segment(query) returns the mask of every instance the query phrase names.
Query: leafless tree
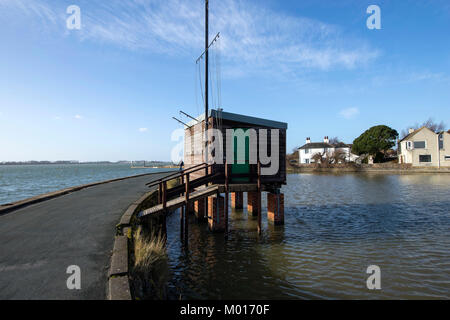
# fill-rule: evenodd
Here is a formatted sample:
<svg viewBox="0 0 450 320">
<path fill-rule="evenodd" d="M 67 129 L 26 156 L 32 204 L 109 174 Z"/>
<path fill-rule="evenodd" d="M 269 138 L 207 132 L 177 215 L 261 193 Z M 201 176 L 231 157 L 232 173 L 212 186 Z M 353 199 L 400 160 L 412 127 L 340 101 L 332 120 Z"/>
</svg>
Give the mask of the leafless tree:
<svg viewBox="0 0 450 320">
<path fill-rule="evenodd" d="M 415 130 L 416 130 L 422 127 L 426 127 L 432 131 L 437 133 L 445 130 L 446 125 L 442 120 L 439 124 L 432 119 L 434 118 L 430 118 L 424 122 L 420 125 L 416 123 L 414 126 L 410 126 L 409 128 L 402 130 L 401 135 L 402 138 L 406 137 L 409 133 L 409 129 L 411 128 Z"/>
<path fill-rule="evenodd" d="M 338 137 L 334 137 L 330 139 L 329 138 L 329 143 L 334 145 L 340 143 L 341 141 Z"/>
<path fill-rule="evenodd" d="M 341 149 L 335 149 L 335 150 L 328 158 L 328 160 L 330 164 L 332 163 L 336 164 L 338 163 L 345 162 L 346 158 L 346 152 Z"/>
<path fill-rule="evenodd" d="M 324 159 L 325 153 L 316 153 L 310 158 L 316 163 L 322 163 Z"/>
</svg>

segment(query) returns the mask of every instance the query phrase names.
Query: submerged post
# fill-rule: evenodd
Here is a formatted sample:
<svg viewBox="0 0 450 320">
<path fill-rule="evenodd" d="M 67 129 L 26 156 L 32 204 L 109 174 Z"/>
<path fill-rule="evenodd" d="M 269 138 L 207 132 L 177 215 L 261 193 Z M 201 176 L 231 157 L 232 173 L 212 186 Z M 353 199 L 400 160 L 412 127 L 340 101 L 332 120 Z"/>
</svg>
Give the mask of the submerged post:
<svg viewBox="0 0 450 320">
<path fill-rule="evenodd" d="M 183 205 L 180 209 L 180 240 L 183 241 L 184 237 L 184 212 L 185 208 Z"/>
<path fill-rule="evenodd" d="M 228 170 L 228 164 L 226 160 L 225 163 L 225 201 L 224 206 L 225 226 L 225 237 L 227 240 L 228 236 L 228 207 L 229 193 L 229 189 Z"/>
<path fill-rule="evenodd" d="M 257 198 L 258 224 L 258 234 L 261 234 L 261 164 L 259 160 L 258 159 L 257 168 Z"/>
<path fill-rule="evenodd" d="M 190 180 L 189 173 L 186 174 L 185 185 L 185 215 L 184 226 L 185 230 L 184 231 L 185 245 L 187 248 L 188 244 L 188 234 L 189 236 L 188 229 L 188 221 L 189 217 L 188 212 L 189 214 L 189 195 L 190 189 L 189 184 Z"/>
</svg>

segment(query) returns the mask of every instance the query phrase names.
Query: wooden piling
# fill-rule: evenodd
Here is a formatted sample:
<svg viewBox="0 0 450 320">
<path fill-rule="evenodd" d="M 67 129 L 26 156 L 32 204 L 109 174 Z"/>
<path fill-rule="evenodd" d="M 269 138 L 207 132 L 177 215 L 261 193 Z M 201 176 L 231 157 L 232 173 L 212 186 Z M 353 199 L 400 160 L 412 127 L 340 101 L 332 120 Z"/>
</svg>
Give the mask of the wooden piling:
<svg viewBox="0 0 450 320">
<path fill-rule="evenodd" d="M 185 208 L 183 205 L 180 209 L 180 240 L 183 241 L 184 237 L 184 214 Z"/>
<path fill-rule="evenodd" d="M 225 165 L 225 199 L 224 208 L 225 228 L 225 239 L 229 238 L 228 237 L 228 210 L 229 192 L 229 188 L 228 169 L 228 164 L 226 160 Z"/>
<path fill-rule="evenodd" d="M 186 174 L 185 185 L 185 213 L 184 226 L 185 230 L 184 231 L 185 244 L 186 248 L 188 245 L 189 233 L 188 222 L 189 217 L 188 213 L 189 207 L 189 195 L 190 189 L 189 185 L 190 181 L 189 173 Z"/>
<path fill-rule="evenodd" d="M 257 181 L 257 202 L 258 220 L 258 234 L 261 234 L 261 206 L 262 208 L 261 201 L 261 165 L 259 160 L 258 159 L 257 176 L 258 174 Z"/>
</svg>

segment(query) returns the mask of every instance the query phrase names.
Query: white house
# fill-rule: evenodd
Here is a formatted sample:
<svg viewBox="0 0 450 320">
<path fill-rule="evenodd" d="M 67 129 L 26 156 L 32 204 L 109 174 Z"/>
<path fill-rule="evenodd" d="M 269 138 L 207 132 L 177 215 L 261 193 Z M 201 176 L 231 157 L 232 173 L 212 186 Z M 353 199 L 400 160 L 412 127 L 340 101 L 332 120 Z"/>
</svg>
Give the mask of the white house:
<svg viewBox="0 0 450 320">
<path fill-rule="evenodd" d="M 341 142 L 337 144 L 330 144 L 328 136 L 325 136 L 323 142 L 311 142 L 310 137 L 306 138 L 306 144 L 298 149 L 299 153 L 299 164 L 309 164 L 315 162 L 313 156 L 318 153 L 324 157 L 328 157 L 332 155 L 336 150 L 341 150 L 345 155 L 345 161 L 348 162 L 354 161 L 359 157 L 351 153 L 351 147 L 353 146 Z"/>
<path fill-rule="evenodd" d="M 398 144 L 399 163 L 408 163 L 414 166 L 450 167 L 450 132 L 444 132 L 436 133 L 425 127 L 421 128 L 416 130 L 410 129 L 408 135 L 401 140 Z"/>
</svg>

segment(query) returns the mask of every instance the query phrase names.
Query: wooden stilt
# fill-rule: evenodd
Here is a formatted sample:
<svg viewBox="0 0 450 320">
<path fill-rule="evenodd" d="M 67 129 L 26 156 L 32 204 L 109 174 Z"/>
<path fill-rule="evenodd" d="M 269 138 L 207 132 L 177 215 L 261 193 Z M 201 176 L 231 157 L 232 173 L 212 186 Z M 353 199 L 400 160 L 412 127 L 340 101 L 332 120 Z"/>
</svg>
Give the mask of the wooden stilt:
<svg viewBox="0 0 450 320">
<path fill-rule="evenodd" d="M 225 198 L 224 208 L 225 228 L 225 239 L 229 238 L 228 237 L 228 205 L 229 197 L 228 182 L 229 184 L 228 175 L 228 165 L 226 160 L 225 165 Z"/>
<path fill-rule="evenodd" d="M 183 205 L 180 209 L 180 240 L 182 240 L 183 242 L 184 236 L 184 214 L 185 208 Z"/>
<path fill-rule="evenodd" d="M 261 191 L 261 165 L 259 159 L 258 161 L 258 169 L 257 176 L 258 174 L 257 189 L 257 199 L 258 221 L 258 234 L 261 234 Z"/>
<path fill-rule="evenodd" d="M 189 173 L 186 174 L 185 185 L 185 211 L 184 224 L 184 236 L 185 246 L 188 247 L 189 232 L 188 231 L 188 220 L 189 218 L 188 213 L 189 203 L 189 199 L 190 185 L 189 187 L 190 180 Z"/>
<path fill-rule="evenodd" d="M 188 215 L 186 210 L 184 219 L 184 229 L 185 227 L 184 234 L 184 238 L 185 246 L 188 247 L 189 232 L 188 223 L 189 216 Z M 187 210 L 187 207 L 186 208 Z"/>
</svg>

